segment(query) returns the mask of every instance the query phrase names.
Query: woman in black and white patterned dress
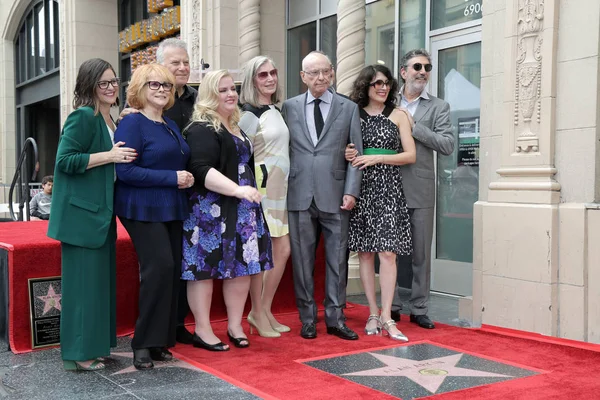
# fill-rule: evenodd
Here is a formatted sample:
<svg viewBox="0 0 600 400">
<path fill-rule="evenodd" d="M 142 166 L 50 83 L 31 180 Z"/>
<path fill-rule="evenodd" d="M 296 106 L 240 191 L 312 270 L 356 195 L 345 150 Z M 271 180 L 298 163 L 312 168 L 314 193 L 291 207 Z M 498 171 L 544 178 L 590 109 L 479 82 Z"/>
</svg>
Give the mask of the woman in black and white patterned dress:
<svg viewBox="0 0 600 400">
<path fill-rule="evenodd" d="M 402 177 L 400 166 L 414 163 L 416 159 L 415 145 L 412 136 L 412 119 L 406 110 L 395 107 L 395 96 L 398 91 L 398 84 L 387 67 L 380 65 L 364 67 L 354 83 L 351 99 L 357 103 L 361 109 L 361 127 L 363 139 L 364 155 L 357 155 L 353 148 L 346 151 L 347 159 L 363 171 L 360 197 L 350 215 L 349 242 L 349 249 L 358 252 L 361 280 L 369 303 L 370 313 L 365 329 L 367 335 L 376 334 L 382 329 L 393 339 L 404 341 L 409 340 L 397 328 L 390 314 L 396 283 L 396 255 L 409 255 L 412 251 L 412 243 L 409 217 L 402 185 Z M 379 274 L 380 278 L 382 310 L 380 316 L 375 294 L 375 282 L 374 259 L 375 253 L 379 254 L 380 266 Z"/>
</svg>

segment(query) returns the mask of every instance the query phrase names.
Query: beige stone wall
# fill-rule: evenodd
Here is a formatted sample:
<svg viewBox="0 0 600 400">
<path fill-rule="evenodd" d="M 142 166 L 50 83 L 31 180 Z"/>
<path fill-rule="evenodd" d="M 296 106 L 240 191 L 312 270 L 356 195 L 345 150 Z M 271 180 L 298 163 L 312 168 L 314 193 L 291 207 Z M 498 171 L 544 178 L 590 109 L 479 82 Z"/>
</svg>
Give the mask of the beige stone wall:
<svg viewBox="0 0 600 400">
<path fill-rule="evenodd" d="M 594 0 L 570 1 L 532 1 L 537 11 L 535 23 L 527 22 L 517 0 L 484 0 L 482 58 L 480 191 L 474 214 L 473 315 L 475 322 L 591 342 L 600 342 L 600 252 L 597 245 L 600 238 L 600 209 L 591 203 L 599 199 L 598 82 L 599 71 L 598 54 L 600 35 L 600 3 Z M 528 80 L 537 64 L 541 69 L 537 87 Z M 531 119 L 527 119 L 527 105 L 532 107 Z M 525 104 L 529 95 L 534 103 Z"/>
</svg>

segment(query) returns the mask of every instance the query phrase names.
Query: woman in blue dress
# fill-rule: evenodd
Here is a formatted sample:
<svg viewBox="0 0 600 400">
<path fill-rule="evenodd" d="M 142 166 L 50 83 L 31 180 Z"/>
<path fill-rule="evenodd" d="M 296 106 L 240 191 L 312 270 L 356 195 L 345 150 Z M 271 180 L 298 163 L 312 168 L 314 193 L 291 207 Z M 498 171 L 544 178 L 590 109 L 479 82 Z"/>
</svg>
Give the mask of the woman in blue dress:
<svg viewBox="0 0 600 400">
<path fill-rule="evenodd" d="M 240 115 L 238 107 L 238 97 L 233 79 L 225 69 L 208 73 L 203 79 L 191 123 L 183 132 L 192 153 L 187 169 L 194 175 L 195 183 L 190 199 L 190 213 L 184 224 L 182 279 L 188 281 L 188 300 L 195 319 L 194 346 L 213 351 L 224 351 L 230 349 L 213 333 L 210 321 L 210 310 L 213 288 L 213 279 L 223 279 L 223 291 L 228 317 L 228 338 L 237 347 L 249 347 L 249 342 L 241 325 L 242 317 L 250 286 L 251 276 L 272 268 L 271 240 L 261 207 L 261 196 L 257 189 L 253 171 L 252 146 L 250 141 L 238 126 Z"/>
</svg>

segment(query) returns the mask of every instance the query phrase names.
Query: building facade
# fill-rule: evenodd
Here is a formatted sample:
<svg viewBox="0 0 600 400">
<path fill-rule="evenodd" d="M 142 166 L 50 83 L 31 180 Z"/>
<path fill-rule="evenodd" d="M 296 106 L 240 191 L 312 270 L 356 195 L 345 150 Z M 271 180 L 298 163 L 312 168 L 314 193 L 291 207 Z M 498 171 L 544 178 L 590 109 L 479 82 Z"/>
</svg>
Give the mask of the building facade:
<svg viewBox="0 0 600 400">
<path fill-rule="evenodd" d="M 243 62 L 260 53 L 274 58 L 288 97 L 305 91 L 299 76 L 302 58 L 313 49 L 328 53 L 336 66 L 336 90 L 347 94 L 358 71 L 366 64 L 382 63 L 399 75 L 401 57 L 408 49 L 424 47 L 431 52 L 433 67 L 428 91 L 450 103 L 456 150 L 449 157 L 438 155 L 436 169 L 437 194 L 434 242 L 432 250 L 432 290 L 460 297 L 458 316 L 475 326 L 485 324 L 598 343 L 600 339 L 600 246 L 593 246 L 600 240 L 600 156 L 598 91 L 600 23 L 600 4 L 594 0 L 569 1 L 545 0 L 182 0 L 168 3 L 179 7 L 180 27 L 167 33 L 188 41 L 193 81 L 198 83 L 206 70 L 226 68 L 236 74 Z M 158 15 L 149 11 L 159 0 L 0 0 L 0 183 L 10 183 L 22 141 L 33 135 L 44 151 L 40 161 L 41 175 L 51 172 L 61 124 L 71 110 L 72 94 L 78 66 L 89 57 L 108 59 L 126 83 L 135 51 L 149 49 L 159 41 L 148 39 L 141 47 L 123 52 L 123 31 L 129 26 Z M 352 265 L 349 290 L 360 291 L 356 265 Z"/>
</svg>

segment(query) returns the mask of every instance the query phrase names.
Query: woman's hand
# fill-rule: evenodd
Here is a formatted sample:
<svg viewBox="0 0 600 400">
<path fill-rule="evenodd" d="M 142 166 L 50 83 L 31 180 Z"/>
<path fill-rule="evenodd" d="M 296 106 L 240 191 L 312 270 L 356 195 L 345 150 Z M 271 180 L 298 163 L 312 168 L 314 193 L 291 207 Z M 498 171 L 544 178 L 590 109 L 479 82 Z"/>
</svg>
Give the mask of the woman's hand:
<svg viewBox="0 0 600 400">
<path fill-rule="evenodd" d="M 237 198 L 246 200 L 255 203 L 260 203 L 262 196 L 257 189 L 251 186 L 239 186 L 234 193 L 234 196 Z"/>
<path fill-rule="evenodd" d="M 348 144 L 345 150 L 345 157 L 346 161 L 351 162 L 353 161 L 358 154 L 358 152 L 355 148 L 355 146 L 353 143 L 349 143 L 351 144 Z"/>
<path fill-rule="evenodd" d="M 383 163 L 383 156 L 381 155 L 362 155 L 362 156 L 355 157 L 351 164 L 355 167 L 359 167 L 360 170 L 362 170 L 369 166 L 371 166 L 379 163 Z"/>
<path fill-rule="evenodd" d="M 123 147 L 126 142 L 119 141 L 113 145 L 113 148 L 109 152 L 109 158 L 111 162 L 118 163 L 130 163 L 134 161 L 137 157 L 137 152 L 134 148 Z"/>
<path fill-rule="evenodd" d="M 192 174 L 189 172 L 184 170 L 182 171 L 176 171 L 177 175 L 177 180 L 178 188 L 180 189 L 184 189 L 192 187 L 194 183 L 194 178 Z"/>
</svg>

